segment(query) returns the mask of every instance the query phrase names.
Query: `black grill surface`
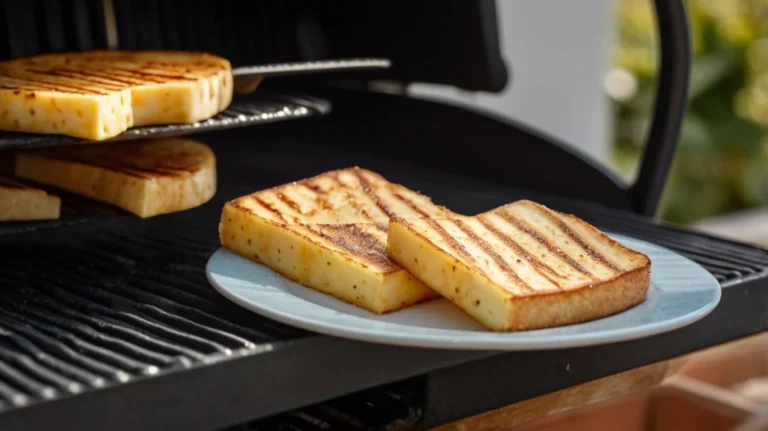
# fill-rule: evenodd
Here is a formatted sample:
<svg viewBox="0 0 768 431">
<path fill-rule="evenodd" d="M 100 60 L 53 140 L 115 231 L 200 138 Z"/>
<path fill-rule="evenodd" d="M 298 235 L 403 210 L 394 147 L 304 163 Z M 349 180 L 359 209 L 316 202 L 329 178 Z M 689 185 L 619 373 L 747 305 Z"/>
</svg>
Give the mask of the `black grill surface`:
<svg viewBox="0 0 768 431">
<path fill-rule="evenodd" d="M 768 251 L 666 227 L 655 226 L 644 218 L 586 204 L 527 193 L 473 179 L 462 179 L 393 162 L 291 142 L 261 143 L 258 152 L 253 151 L 253 138 L 234 132 L 201 137 L 212 144 L 219 160 L 220 190 L 214 201 L 196 210 L 145 220 L 129 217 L 108 218 L 97 223 L 0 237 L 3 259 L 0 263 L 0 394 L 0 422 L 21 429 L 23 414 L 67 398 L 80 397 L 85 401 L 89 392 L 125 387 L 146 380 L 207 367 L 218 367 L 243 356 L 270 355 L 308 334 L 245 311 L 223 299 L 209 286 L 203 269 L 209 256 L 218 248 L 217 227 L 220 208 L 224 201 L 257 189 L 301 178 L 329 169 L 356 164 L 377 170 L 390 178 L 431 195 L 435 201 L 465 213 L 477 213 L 518 198 L 532 198 L 560 210 L 576 213 L 603 229 L 655 242 L 688 256 L 712 272 L 725 287 L 768 274 Z M 115 425 L 107 412 L 91 411 L 92 425 Z M 133 413 L 134 424 L 141 423 L 141 410 Z M 10 412 L 16 414 L 13 422 L 3 422 Z M 128 398 L 122 408 L 130 410 Z"/>
</svg>

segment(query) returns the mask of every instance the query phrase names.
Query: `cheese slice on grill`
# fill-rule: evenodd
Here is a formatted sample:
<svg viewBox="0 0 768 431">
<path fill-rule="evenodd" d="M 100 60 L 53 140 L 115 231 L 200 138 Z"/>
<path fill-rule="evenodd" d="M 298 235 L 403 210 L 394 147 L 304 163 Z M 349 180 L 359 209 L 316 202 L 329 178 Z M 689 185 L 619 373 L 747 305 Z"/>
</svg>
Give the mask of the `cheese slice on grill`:
<svg viewBox="0 0 768 431">
<path fill-rule="evenodd" d="M 141 217 L 147 217 L 189 209 L 205 203 L 214 196 L 216 189 L 216 163 L 214 154 L 206 144 L 187 139 L 160 139 L 156 140 L 119 142 L 25 151 L 17 152 L 15 163 L 15 176 L 50 185 L 96 200 L 108 203 L 124 209 Z"/>
<path fill-rule="evenodd" d="M 536 329 L 578 323 L 611 315 L 632 307 L 644 301 L 650 282 L 650 261 L 647 256 L 625 247 L 577 217 L 560 213 L 530 201 L 519 201 L 474 217 L 394 219 L 389 224 L 388 253 L 400 265 L 490 329 L 500 331 Z"/>
<path fill-rule="evenodd" d="M 84 51 L 86 52 L 49 54 L 0 62 L 0 130 L 50 134 L 60 134 L 92 140 L 103 140 L 116 136 L 132 126 L 159 124 L 192 123 L 207 119 L 224 110 L 231 103 L 233 88 L 231 65 L 226 59 L 205 53 L 168 51 Z"/>
<path fill-rule="evenodd" d="M 241 197 L 225 204 L 220 225 L 220 237 L 223 246 L 248 259 L 262 263 L 288 278 L 309 287 L 379 314 L 392 311 L 439 296 L 389 258 L 386 252 L 387 224 L 391 216 L 412 217 L 427 215 L 438 216 L 446 214 L 445 210 L 433 204 L 430 199 L 400 185 L 391 183 L 377 174 L 359 167 L 324 173 L 318 176 Z"/>
<path fill-rule="evenodd" d="M 56 196 L 50 195 L 43 190 L 31 187 L 13 179 L 5 177 L 0 177 L 0 221 L 25 221 L 58 219 L 60 215 L 60 198 Z"/>
</svg>

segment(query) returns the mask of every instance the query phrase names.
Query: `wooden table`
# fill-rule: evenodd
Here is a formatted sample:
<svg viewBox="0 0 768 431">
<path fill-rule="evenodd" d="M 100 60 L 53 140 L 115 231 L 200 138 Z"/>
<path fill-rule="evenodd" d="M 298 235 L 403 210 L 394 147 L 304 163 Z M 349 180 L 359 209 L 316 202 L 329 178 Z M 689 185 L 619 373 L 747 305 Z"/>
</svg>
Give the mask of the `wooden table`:
<svg viewBox="0 0 768 431">
<path fill-rule="evenodd" d="M 662 384 L 665 379 L 672 378 L 681 367 L 693 361 L 702 361 L 730 351 L 753 348 L 757 344 L 768 345 L 768 331 L 760 334 L 669 360 L 631 370 L 551 393 L 438 427 L 434 431 L 483 431 L 508 429 L 513 426 L 564 410 L 642 391 Z"/>
</svg>

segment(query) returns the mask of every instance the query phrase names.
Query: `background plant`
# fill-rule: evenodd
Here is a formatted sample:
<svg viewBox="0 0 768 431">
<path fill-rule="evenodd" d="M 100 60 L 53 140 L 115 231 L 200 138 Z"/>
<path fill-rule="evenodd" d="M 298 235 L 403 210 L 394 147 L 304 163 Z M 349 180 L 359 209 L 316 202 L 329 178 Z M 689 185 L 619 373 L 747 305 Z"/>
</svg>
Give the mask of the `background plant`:
<svg viewBox="0 0 768 431">
<path fill-rule="evenodd" d="M 678 150 L 662 201 L 661 216 L 668 221 L 687 223 L 712 215 L 765 204 L 768 198 L 768 0 L 687 0 L 694 51 L 694 61 L 689 91 L 690 105 L 683 124 Z M 613 91 L 615 111 L 614 160 L 620 172 L 631 178 L 642 149 L 648 127 L 655 89 L 656 47 L 655 25 L 649 0 L 617 0 L 618 31 L 615 50 L 616 72 L 625 77 L 624 84 L 630 91 Z"/>
</svg>

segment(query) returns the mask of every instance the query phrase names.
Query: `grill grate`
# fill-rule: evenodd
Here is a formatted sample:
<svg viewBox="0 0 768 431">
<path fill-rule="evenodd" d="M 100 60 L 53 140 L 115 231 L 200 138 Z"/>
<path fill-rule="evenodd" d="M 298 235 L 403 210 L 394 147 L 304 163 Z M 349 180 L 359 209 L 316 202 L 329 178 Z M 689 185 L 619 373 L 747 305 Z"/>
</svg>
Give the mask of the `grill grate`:
<svg viewBox="0 0 768 431">
<path fill-rule="evenodd" d="M 299 336 L 301 332 L 262 319 L 233 307 L 221 299 L 206 285 L 203 270 L 205 261 L 215 247 L 215 238 L 199 239 L 193 230 L 185 235 L 169 235 L 161 229 L 139 236 L 114 232 L 110 235 L 83 235 L 78 246 L 61 243 L 32 243 L 4 246 L 4 253 L 13 256 L 4 261 L 0 274 L 5 289 L 0 301 L 0 325 L 4 330 L 0 336 L 0 395 L 5 407 L 25 405 L 32 401 L 47 399 L 204 363 L 214 362 L 230 356 L 259 351 L 259 344 Z M 160 237 L 184 246 L 184 252 L 172 252 L 151 240 Z M 93 254 L 91 250 L 102 250 L 106 253 Z"/>
<path fill-rule="evenodd" d="M 332 109 L 329 101 L 313 96 L 296 92 L 260 90 L 251 98 L 234 101 L 228 109 L 212 118 L 204 121 L 192 124 L 160 125 L 146 126 L 133 128 L 107 141 L 120 141 L 175 136 L 257 125 L 327 114 Z M 0 132 L 0 149 L 26 149 L 30 148 L 75 145 L 84 142 L 80 139 L 66 136 Z"/>
<path fill-rule="evenodd" d="M 268 354 L 274 342 L 294 340 L 308 334 L 252 314 L 226 301 L 209 286 L 203 269 L 207 259 L 218 247 L 216 227 L 224 199 L 331 168 L 360 164 L 431 195 L 436 201 L 463 213 L 477 213 L 518 198 L 531 198 L 561 210 L 575 213 L 604 229 L 653 241 L 689 256 L 710 270 L 725 286 L 768 273 L 768 251 L 656 225 L 643 218 L 573 201 L 537 196 L 465 178 L 459 178 L 333 150 L 280 142 L 271 144 L 262 141 L 258 154 L 252 151 L 253 132 L 222 134 L 223 146 L 210 142 L 217 154 L 221 176 L 218 196 L 211 203 L 190 211 L 144 220 L 132 217 L 106 218 L 100 223 L 0 237 L 4 259 L 0 262 L 0 389 L 0 411 L 8 412 L 50 400 L 144 380 L 254 354 Z M 289 417 L 279 416 L 257 425 L 256 429 L 282 429 L 281 422 L 289 429 L 308 429 L 304 415 L 320 415 L 317 409 L 308 409 Z M 348 404 L 333 404 L 341 412 L 366 397 L 348 399 Z M 382 399 L 379 404 L 387 407 L 386 394 L 377 393 Z M 364 417 L 373 420 L 373 413 Z"/>
</svg>

